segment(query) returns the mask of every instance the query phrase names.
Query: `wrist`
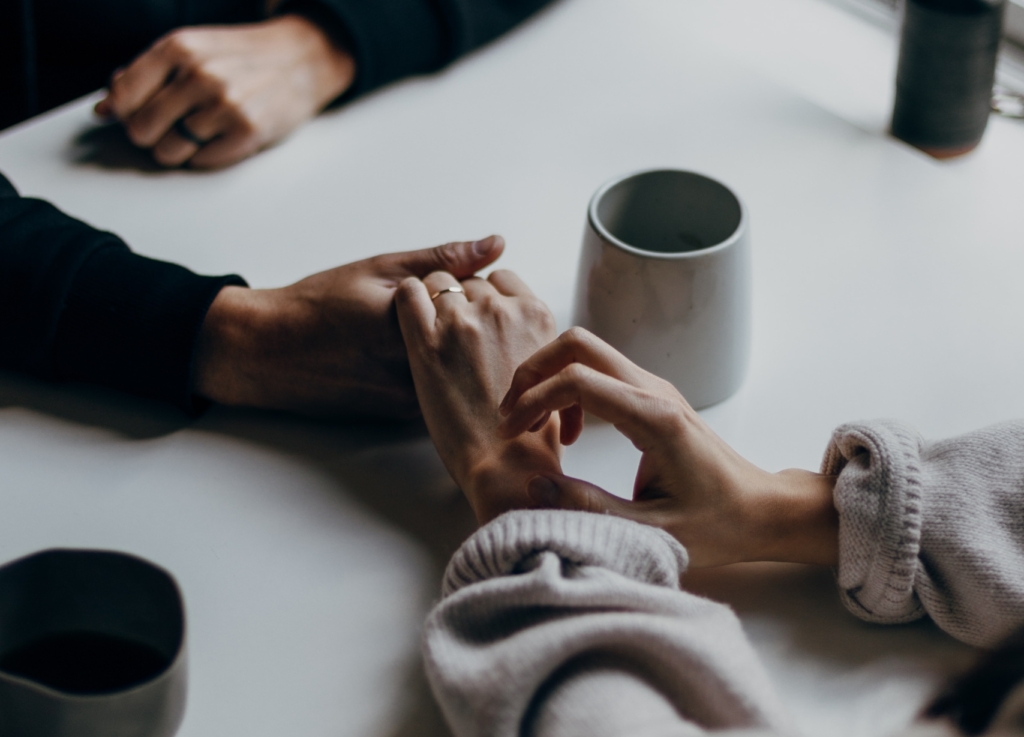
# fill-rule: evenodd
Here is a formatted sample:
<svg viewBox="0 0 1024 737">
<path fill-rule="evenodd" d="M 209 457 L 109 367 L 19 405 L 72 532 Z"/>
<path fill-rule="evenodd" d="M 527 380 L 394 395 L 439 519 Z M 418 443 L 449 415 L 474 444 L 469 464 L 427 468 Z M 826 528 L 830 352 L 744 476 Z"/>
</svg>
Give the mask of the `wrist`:
<svg viewBox="0 0 1024 737">
<path fill-rule="evenodd" d="M 477 454 L 477 460 L 467 467 L 458 480 L 480 524 L 484 524 L 505 512 L 530 506 L 527 488 L 530 479 L 540 474 L 561 474 L 561 468 L 559 459 L 560 447 L 557 441 L 557 426 L 553 432 L 549 426 L 541 432 L 507 442 Z"/>
<path fill-rule="evenodd" d="M 276 18 L 272 22 L 290 28 L 308 57 L 313 74 L 314 95 L 317 101 L 318 108 L 322 108 L 344 93 L 353 83 L 356 70 L 355 59 L 345 46 L 340 43 L 314 20 L 301 13 L 287 13 Z"/>
<path fill-rule="evenodd" d="M 744 558 L 749 561 L 772 561 L 834 566 L 838 564 L 838 514 L 833 502 L 834 477 L 796 469 L 791 469 L 769 475 L 767 493 L 760 495 L 749 526 L 750 546 Z"/>
<path fill-rule="evenodd" d="M 267 290 L 253 290 L 245 287 L 227 286 L 220 291 L 208 310 L 200 331 L 193 370 L 193 393 L 221 404 L 254 406 L 258 404 L 258 377 L 254 374 L 261 337 L 265 333 L 270 314 L 266 298 Z"/>
</svg>

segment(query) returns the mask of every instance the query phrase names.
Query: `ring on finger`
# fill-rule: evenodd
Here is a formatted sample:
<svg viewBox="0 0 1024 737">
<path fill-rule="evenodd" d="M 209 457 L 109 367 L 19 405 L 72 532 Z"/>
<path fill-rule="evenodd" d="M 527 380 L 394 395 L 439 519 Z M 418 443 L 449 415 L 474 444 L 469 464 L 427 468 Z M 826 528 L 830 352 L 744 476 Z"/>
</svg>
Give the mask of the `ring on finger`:
<svg viewBox="0 0 1024 737">
<path fill-rule="evenodd" d="M 442 295 L 448 293 L 452 293 L 461 294 L 465 295 L 465 291 L 462 286 L 457 285 L 442 289 L 434 293 L 430 298 L 432 302 Z"/>
<path fill-rule="evenodd" d="M 187 125 L 184 118 L 180 118 L 174 123 L 173 128 L 176 133 L 182 138 L 200 147 L 204 146 L 208 142 L 195 135 Z"/>
</svg>

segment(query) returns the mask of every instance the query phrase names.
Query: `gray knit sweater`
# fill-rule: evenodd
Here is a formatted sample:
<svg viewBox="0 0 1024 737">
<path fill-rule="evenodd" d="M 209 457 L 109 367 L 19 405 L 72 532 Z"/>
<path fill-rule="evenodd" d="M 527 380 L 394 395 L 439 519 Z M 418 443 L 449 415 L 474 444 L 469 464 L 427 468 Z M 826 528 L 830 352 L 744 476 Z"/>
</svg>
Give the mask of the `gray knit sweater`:
<svg viewBox="0 0 1024 737">
<path fill-rule="evenodd" d="M 478 531 L 454 556 L 445 575 L 442 600 L 428 618 L 424 638 L 425 661 L 432 686 L 456 737 L 667 737 L 730 729 L 746 735 L 791 733 L 790 723 L 765 672 L 730 608 L 680 590 L 678 581 L 688 562 L 685 549 L 660 530 L 613 517 L 578 512 L 525 511 L 506 514 Z M 990 646 L 1024 623 L 1024 422 L 1007 423 L 943 442 L 926 443 L 910 427 L 886 421 L 845 425 L 836 431 L 823 461 L 823 473 L 838 474 L 834 500 L 840 515 L 839 593 L 852 614 L 872 622 L 899 623 L 930 615 L 946 632 L 973 645 Z"/>
</svg>

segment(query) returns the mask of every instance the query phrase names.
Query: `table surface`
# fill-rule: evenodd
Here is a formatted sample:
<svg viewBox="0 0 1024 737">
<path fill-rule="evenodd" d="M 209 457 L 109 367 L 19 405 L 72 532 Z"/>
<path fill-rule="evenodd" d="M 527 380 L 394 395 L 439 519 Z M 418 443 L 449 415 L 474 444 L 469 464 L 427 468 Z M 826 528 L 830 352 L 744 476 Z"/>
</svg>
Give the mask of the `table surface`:
<svg viewBox="0 0 1024 737">
<path fill-rule="evenodd" d="M 586 203 L 604 179 L 649 166 L 703 170 L 731 184 L 750 208 L 755 255 L 753 360 L 748 379 L 737 396 L 703 413 L 714 428 L 745 456 L 766 468 L 816 467 L 833 427 L 844 421 L 881 416 L 901 417 L 936 438 L 1024 414 L 1024 343 L 1019 326 L 1024 309 L 1021 192 L 1024 188 L 1024 125 L 994 118 L 980 150 L 959 161 L 941 164 L 885 136 L 895 59 L 895 39 L 818 0 L 564 0 L 507 37 L 436 76 L 407 81 L 320 117 L 284 144 L 218 174 L 155 170 L 112 128 L 97 127 L 86 99 L 0 135 L 0 168 L 23 190 L 124 237 L 137 251 L 209 273 L 241 272 L 254 286 L 275 286 L 363 256 L 500 232 L 510 243 L 502 264 L 522 274 L 566 327 Z M 318 423 L 281 415 L 217 408 L 191 424 L 165 408 L 96 390 L 57 387 L 3 375 L 0 388 L 0 560 L 55 545 L 129 550 L 164 565 L 179 579 L 187 601 L 191 668 L 189 706 L 181 737 L 225 735 L 389 736 L 445 734 L 416 663 L 418 628 L 437 590 L 441 567 L 471 526 L 465 508 L 425 437 L 416 430 Z M 928 623 L 886 628 L 861 624 L 840 608 L 829 570 L 756 564 L 691 575 L 689 585 L 734 606 L 801 726 L 808 734 L 881 735 L 907 722 L 941 680 L 974 656 Z M 566 470 L 628 495 L 638 456 L 610 427 L 596 425 L 567 453 Z"/>
</svg>

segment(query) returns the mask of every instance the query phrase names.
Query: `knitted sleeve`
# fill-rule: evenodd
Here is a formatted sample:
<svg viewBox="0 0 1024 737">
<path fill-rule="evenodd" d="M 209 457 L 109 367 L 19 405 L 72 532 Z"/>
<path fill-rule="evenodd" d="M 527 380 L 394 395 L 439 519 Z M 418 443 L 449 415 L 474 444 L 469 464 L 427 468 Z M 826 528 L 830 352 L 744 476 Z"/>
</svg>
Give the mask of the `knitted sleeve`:
<svg viewBox="0 0 1024 737">
<path fill-rule="evenodd" d="M 785 728 L 788 722 L 763 669 L 729 608 L 680 590 L 678 580 L 688 561 L 683 547 L 660 530 L 615 517 L 587 513 L 547 510 L 511 512 L 488 524 L 467 541 L 450 562 L 444 581 L 444 597 L 427 619 L 423 648 L 430 682 L 456 737 L 555 737 L 563 735 L 654 737 L 701 734 L 706 730 Z"/>
<path fill-rule="evenodd" d="M 861 619 L 881 623 L 904 623 L 927 615 L 952 636 L 976 646 L 992 647 L 1024 623 L 1024 421 L 1001 424 L 941 442 L 926 442 L 911 428 L 889 420 L 848 424 L 837 429 L 823 461 L 822 473 L 838 475 L 834 500 L 840 516 L 838 585 L 846 607 Z"/>
</svg>

